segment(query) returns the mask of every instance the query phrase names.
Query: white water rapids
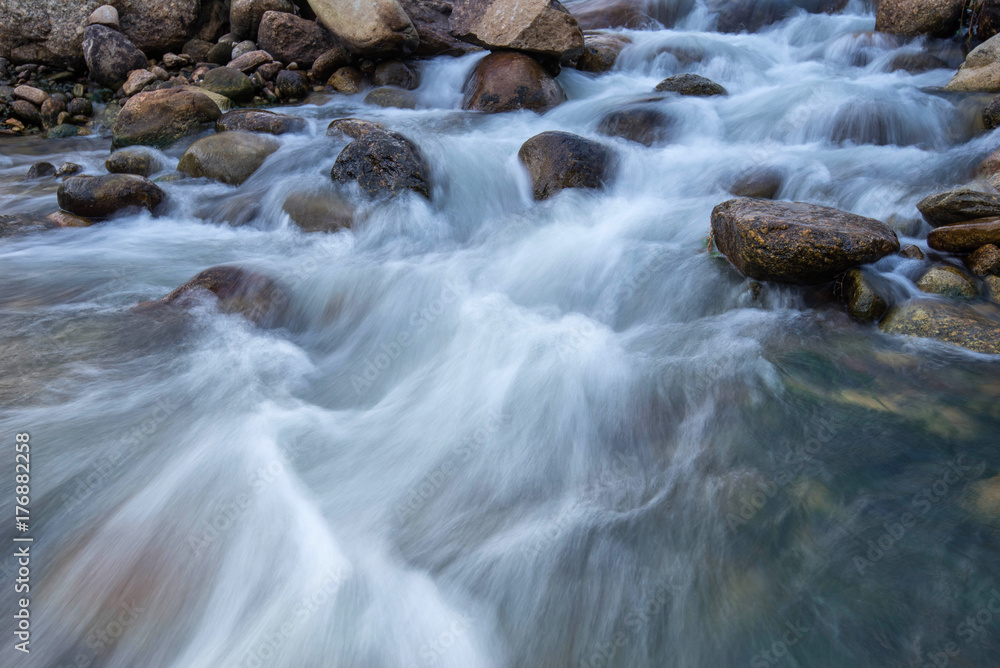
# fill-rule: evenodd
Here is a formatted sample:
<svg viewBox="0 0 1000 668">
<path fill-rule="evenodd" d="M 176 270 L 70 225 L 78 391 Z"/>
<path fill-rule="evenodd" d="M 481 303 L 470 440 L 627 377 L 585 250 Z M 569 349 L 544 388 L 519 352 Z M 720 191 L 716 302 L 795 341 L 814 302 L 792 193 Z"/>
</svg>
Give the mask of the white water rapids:
<svg viewBox="0 0 1000 668">
<path fill-rule="evenodd" d="M 973 129 L 984 100 L 939 93 L 962 59 L 954 47 L 939 50 L 950 66 L 915 75 L 888 69 L 895 55 L 924 51 L 926 43 L 873 35 L 874 15 L 855 0 L 839 15 L 798 14 L 758 34 L 718 35 L 702 5 L 671 30 L 634 31 L 614 70 L 599 76 L 564 68 L 559 78 L 569 100 L 546 114 L 461 112 L 462 84 L 481 54 L 421 62 L 417 110 L 369 108 L 359 96 L 327 95 L 282 111 L 308 119 L 308 132 L 279 136 L 282 147 L 240 188 L 195 179 L 169 180 L 183 147 L 162 153 L 165 211 L 0 241 L 0 424 L 6 453 L 16 432 L 30 432 L 32 445 L 32 654 L 12 651 L 14 559 L 0 566 L 4 666 L 383 668 L 842 666 L 923 666 L 954 643 L 949 666 L 1000 666 L 1000 616 L 966 637 L 965 619 L 987 608 L 1000 571 L 998 532 L 972 518 L 961 501 L 965 485 L 1000 468 L 997 361 L 938 343 L 890 337 L 850 321 L 837 305 L 810 291 L 767 285 L 758 293 L 723 261 L 704 252 L 710 213 L 737 174 L 756 165 L 786 170 L 779 198 L 829 205 L 890 222 L 905 243 L 922 245 L 926 230 L 914 206 L 921 197 L 967 181 L 1000 137 Z M 347 140 L 325 137 L 328 122 L 348 115 L 381 122 L 416 142 L 432 168 L 433 194 L 372 203 L 348 192 L 360 215 L 351 231 L 304 234 L 281 209 L 287 197 L 336 192 L 328 172 Z M 152 324 L 129 307 L 164 295 L 205 268 L 225 264 L 246 266 L 277 278 L 292 294 L 291 323 L 266 331 L 205 305 L 184 321 Z M 524 140 L 547 129 L 577 133 L 614 147 L 614 177 L 602 191 L 569 191 L 537 204 L 516 154 Z M 21 180 L 33 160 L 72 161 L 101 174 L 110 140 L 96 136 L 58 141 L 18 140 L 0 145 L 1 212 L 53 212 L 57 182 Z M 725 85 L 729 97 L 668 97 L 653 103 L 676 119 L 669 143 L 651 148 L 596 133 L 601 117 L 625 103 L 650 97 L 659 80 L 690 71 Z M 900 294 L 915 293 L 916 262 L 894 255 L 876 266 Z M 0 471 L 0 506 L 13 517 L 13 471 Z M 891 546 L 869 553 L 887 531 Z"/>
</svg>

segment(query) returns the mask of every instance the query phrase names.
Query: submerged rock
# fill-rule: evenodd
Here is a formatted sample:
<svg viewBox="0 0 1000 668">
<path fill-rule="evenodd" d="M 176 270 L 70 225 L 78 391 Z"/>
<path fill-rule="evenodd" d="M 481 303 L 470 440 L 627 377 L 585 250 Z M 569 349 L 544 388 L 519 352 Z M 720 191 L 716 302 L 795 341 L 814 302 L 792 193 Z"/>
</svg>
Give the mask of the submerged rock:
<svg viewBox="0 0 1000 668">
<path fill-rule="evenodd" d="M 917 203 L 917 208 L 930 225 L 937 227 L 983 218 L 1000 216 L 1000 195 L 971 190 L 963 188 L 944 192 L 929 196 Z"/>
<path fill-rule="evenodd" d="M 407 109 L 415 109 L 417 105 L 417 99 L 415 94 L 411 91 L 399 88 L 391 87 L 381 87 L 373 90 L 368 93 L 365 98 L 364 103 L 382 107 L 389 107 Z"/>
<path fill-rule="evenodd" d="M 145 177 L 152 173 L 155 163 L 152 154 L 146 150 L 127 148 L 115 152 L 105 161 L 105 168 L 111 173 L 133 174 Z"/>
<path fill-rule="evenodd" d="M 971 252 L 986 244 L 1000 245 L 1000 218 L 984 218 L 957 224 L 951 224 L 932 230 L 927 239 L 928 246 L 936 250 L 957 253 L 966 253 Z"/>
<path fill-rule="evenodd" d="M 358 132 L 356 138 L 340 152 L 331 171 L 331 178 L 336 182 L 356 182 L 365 193 L 372 197 L 398 194 L 409 189 L 430 199 L 430 170 L 417 146 L 401 134 L 381 129 L 370 129 L 365 132 Z M 352 132 L 359 126 L 343 123 L 344 133 Z"/>
<path fill-rule="evenodd" d="M 974 305 L 957 304 L 939 299 L 919 299 L 906 302 L 891 309 L 879 326 L 884 333 L 936 339 L 958 345 L 977 352 L 992 354 L 1000 354 L 1000 309 L 988 304 Z"/>
<path fill-rule="evenodd" d="M 580 71 L 596 73 L 603 73 L 611 70 L 621 52 L 633 40 L 625 35 L 613 34 L 589 34 L 584 36 L 584 47 L 582 52 L 573 62 L 573 66 Z"/>
<path fill-rule="evenodd" d="M 675 123 L 674 118 L 662 110 L 653 105 L 630 105 L 629 107 L 609 112 L 598 124 L 597 131 L 603 135 L 619 137 L 648 146 L 665 143 L 671 138 L 671 130 Z"/>
<path fill-rule="evenodd" d="M 197 133 L 217 120 L 222 113 L 216 103 L 203 93 L 189 90 L 173 89 L 165 89 L 140 93 L 129 99 L 118 115 L 112 131 L 112 148 L 119 148 L 132 145 L 147 145 L 160 148 L 168 146 L 185 136 Z"/>
<path fill-rule="evenodd" d="M 59 226 L 47 219 L 26 214 L 12 214 L 10 215 L 0 215 L 0 238 L 5 237 L 18 236 L 51 229 Z"/>
<path fill-rule="evenodd" d="M 492 49 L 505 49 L 529 52 L 544 56 L 558 58 L 581 51 L 584 45 L 584 38 L 575 18 L 558 2 L 551 0 L 456 0 L 450 19 L 451 32 L 459 38 L 471 43 Z"/>
<path fill-rule="evenodd" d="M 147 303 L 140 306 L 148 307 L 152 304 L 188 306 L 207 297 L 217 299 L 219 308 L 222 312 L 239 314 L 261 327 L 278 327 L 284 319 L 288 309 L 289 295 L 280 284 L 266 275 L 233 266 L 219 266 L 205 270 L 155 303 Z"/>
<path fill-rule="evenodd" d="M 519 159 L 529 172 L 534 198 L 538 200 L 547 199 L 566 188 L 585 188 L 594 189 L 602 187 L 607 179 L 612 153 L 600 143 L 570 133 L 550 131 L 535 135 L 523 144 L 518 153 Z"/>
<path fill-rule="evenodd" d="M 774 199 L 780 191 L 786 175 L 785 171 L 776 167 L 760 166 L 753 166 L 738 174 L 735 180 L 728 188 L 729 192 L 739 197 Z"/>
<path fill-rule="evenodd" d="M 841 285 L 841 292 L 851 317 L 861 322 L 870 323 L 878 322 L 885 314 L 889 307 L 887 300 L 881 295 L 875 284 L 866 274 L 863 270 L 855 268 L 849 270 L 843 277 Z"/>
<path fill-rule="evenodd" d="M 241 131 L 230 131 L 204 137 L 191 145 L 182 156 L 178 164 L 178 170 L 192 177 L 205 177 L 232 185 L 239 185 L 246 181 L 263 163 L 266 159 L 280 147 L 280 143 L 268 136 Z"/>
<path fill-rule="evenodd" d="M 130 174 L 110 174 L 97 176 L 77 176 L 66 179 L 60 186 L 57 193 L 59 207 L 71 213 L 90 218 L 103 218 L 125 208 L 144 208 L 152 211 L 163 201 L 165 194 L 156 184 L 141 176 Z"/>
<path fill-rule="evenodd" d="M 373 132 L 388 132 L 387 128 L 382 124 L 357 118 L 344 118 L 332 121 L 327 128 L 326 135 L 332 137 L 345 136 L 356 139 Z"/>
<path fill-rule="evenodd" d="M 49 176 L 54 176 L 56 172 L 56 167 L 52 163 L 45 161 L 39 161 L 32 164 L 29 168 L 26 177 L 33 180 Z"/>
<path fill-rule="evenodd" d="M 499 52 L 488 55 L 477 64 L 465 86 L 464 109 L 494 113 L 523 109 L 544 112 L 558 105 L 566 98 L 560 85 L 539 63 L 527 55 L 511 52 Z"/>
<path fill-rule="evenodd" d="M 277 135 L 289 132 L 299 132 L 304 131 L 307 125 L 304 119 L 289 115 L 264 110 L 248 109 L 237 109 L 224 113 L 216 123 L 216 132 L 234 131 L 239 130 Z"/>
<path fill-rule="evenodd" d="M 341 197 L 337 197 L 331 194 L 310 192 L 293 193 L 287 197 L 282 207 L 284 212 L 288 214 L 292 221 L 304 231 L 309 232 L 332 232 L 344 228 L 350 228 L 354 222 L 355 210 L 351 204 Z"/>
<path fill-rule="evenodd" d="M 978 295 L 978 287 L 974 279 L 958 268 L 948 265 L 938 265 L 930 268 L 917 282 L 917 287 L 924 292 L 955 298 L 971 299 Z"/>
<path fill-rule="evenodd" d="M 672 92 L 688 96 L 705 96 L 728 95 L 728 91 L 722 86 L 705 77 L 696 74 L 686 73 L 668 77 L 659 83 L 654 89 L 658 92 Z"/>
<path fill-rule="evenodd" d="M 715 245 L 743 275 L 753 279 L 802 284 L 816 284 L 826 282 L 852 267 L 873 262 L 900 249 L 895 232 L 882 222 L 824 206 L 794 202 L 777 202 L 759 199 L 740 198 L 727 201 L 714 208 L 712 215 L 712 234 Z"/>
</svg>

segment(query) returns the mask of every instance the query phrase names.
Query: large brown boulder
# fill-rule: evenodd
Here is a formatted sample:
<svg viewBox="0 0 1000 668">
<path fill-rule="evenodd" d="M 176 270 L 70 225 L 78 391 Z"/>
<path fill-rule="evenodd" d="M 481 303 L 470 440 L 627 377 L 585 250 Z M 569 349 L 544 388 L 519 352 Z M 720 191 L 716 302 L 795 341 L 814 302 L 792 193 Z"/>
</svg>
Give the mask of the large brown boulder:
<svg viewBox="0 0 1000 668">
<path fill-rule="evenodd" d="M 419 45 L 418 32 L 397 0 L 308 0 L 309 5 L 315 13 L 319 22 L 332 32 L 341 42 L 356 51 L 365 55 L 376 55 L 394 52 L 413 53 Z"/>
<path fill-rule="evenodd" d="M 542 112 L 557 106 L 565 99 L 565 94 L 557 81 L 530 56 L 513 52 L 492 53 L 478 62 L 465 86 L 464 109 L 495 113 L 524 109 Z"/>
<path fill-rule="evenodd" d="M 987 304 L 976 305 L 966 304 L 957 304 L 938 299 L 915 299 L 892 308 L 881 323 L 880 328 L 885 333 L 936 339 L 958 345 L 981 353 L 1000 354 L 1000 308 Z"/>
<path fill-rule="evenodd" d="M 948 90 L 960 92 L 1000 92 L 1000 35 L 991 38 L 970 51 L 958 71 L 945 87 Z"/>
<path fill-rule="evenodd" d="M 57 192 L 58 205 L 64 210 L 77 215 L 92 218 L 103 218 L 123 209 L 135 207 L 153 210 L 161 203 L 166 194 L 155 184 L 142 176 L 130 174 L 107 174 L 98 176 L 76 176 L 65 180 L 60 186 Z"/>
<path fill-rule="evenodd" d="M 1000 216 L 1000 195 L 961 188 L 948 191 L 929 196 L 917 203 L 917 208 L 929 224 L 935 227 L 968 221 L 975 219 Z"/>
<path fill-rule="evenodd" d="M 544 200 L 567 188 L 579 188 L 596 189 L 603 186 L 609 173 L 612 154 L 606 147 L 595 141 L 566 132 L 549 131 L 534 136 L 523 144 L 518 153 L 519 159 L 526 168 L 531 179 L 534 199 Z"/>
<path fill-rule="evenodd" d="M 420 56 L 449 55 L 458 56 L 480 48 L 451 35 L 449 20 L 454 5 L 453 0 L 399 0 L 401 5 L 413 23 L 419 35 L 419 45 L 413 55 Z"/>
<path fill-rule="evenodd" d="M 995 245 L 1000 244 L 1000 218 L 993 217 L 974 220 L 962 223 L 946 225 L 932 230 L 927 239 L 928 245 L 936 250 L 955 253 L 969 253 L 984 245 L 991 244 Z"/>
<path fill-rule="evenodd" d="M 584 38 L 575 18 L 556 0 L 456 0 L 450 23 L 453 34 L 466 41 L 492 49 L 508 49 L 524 51 L 551 57 L 574 55 L 583 50 Z"/>
<path fill-rule="evenodd" d="M 93 79 L 102 85 L 115 90 L 126 82 L 130 71 L 146 68 L 148 60 L 138 48 L 126 37 L 118 31 L 103 25 L 91 25 L 86 28 L 82 45 L 82 50 L 87 67 Z"/>
<path fill-rule="evenodd" d="M 256 40 L 258 35 L 258 28 L 265 13 L 269 11 L 285 12 L 291 14 L 295 8 L 290 0 L 232 0 L 230 7 L 230 30 L 241 40 Z"/>
<path fill-rule="evenodd" d="M 216 123 L 216 132 L 222 132 L 239 130 L 276 135 L 292 132 L 299 132 L 304 130 L 307 125 L 304 119 L 297 117 L 264 110 L 246 109 L 237 109 L 224 113 Z"/>
<path fill-rule="evenodd" d="M 900 249 L 895 232 L 882 222 L 824 206 L 795 202 L 783 202 L 740 197 L 720 204 L 712 212 L 711 224 L 713 243 L 743 275 L 755 279 L 800 284 L 817 284 L 829 281 L 852 267 L 873 262 Z"/>
<path fill-rule="evenodd" d="M 193 177 L 205 177 L 232 185 L 239 185 L 246 181 L 280 145 L 278 141 L 269 136 L 236 130 L 210 135 L 195 142 L 185 151 L 178 164 L 179 171 Z"/>
<path fill-rule="evenodd" d="M 401 134 L 383 129 L 375 124 L 368 124 L 351 119 L 334 128 L 332 122 L 327 134 L 335 135 L 342 132 L 356 138 L 339 153 L 331 172 L 331 177 L 334 181 L 343 183 L 356 182 L 364 193 L 372 197 L 398 194 L 409 189 L 430 199 L 430 169 L 417 146 Z"/>
<path fill-rule="evenodd" d="M 233 266 L 219 266 L 205 270 L 157 302 L 139 305 L 145 308 L 170 305 L 190 306 L 205 298 L 217 300 L 218 307 L 222 312 L 239 314 L 260 327 L 280 326 L 288 312 L 289 295 L 281 285 L 266 275 Z"/>
<path fill-rule="evenodd" d="M 112 131 L 112 148 L 139 144 L 160 147 L 168 146 L 185 136 L 196 133 L 213 123 L 222 115 L 217 104 L 201 92 L 173 88 L 140 93 L 130 98 L 118 115 Z"/>
<path fill-rule="evenodd" d="M 905 36 L 929 35 L 939 37 L 949 37 L 958 32 L 964 0 L 880 0 L 876 12 L 875 31 Z"/>
<path fill-rule="evenodd" d="M 301 67 L 309 68 L 318 57 L 340 45 L 331 33 L 314 21 L 310 21 L 285 12 L 269 11 L 264 14 L 259 26 L 258 45 L 275 59 L 287 64 L 294 62 Z"/>
</svg>

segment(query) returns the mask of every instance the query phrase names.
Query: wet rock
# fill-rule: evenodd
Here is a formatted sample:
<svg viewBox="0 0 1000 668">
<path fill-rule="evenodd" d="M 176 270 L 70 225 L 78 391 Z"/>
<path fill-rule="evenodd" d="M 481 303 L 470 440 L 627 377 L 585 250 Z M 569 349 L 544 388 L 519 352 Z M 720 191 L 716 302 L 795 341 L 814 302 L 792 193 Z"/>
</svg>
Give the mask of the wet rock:
<svg viewBox="0 0 1000 668">
<path fill-rule="evenodd" d="M 380 123 L 354 118 L 344 118 L 332 121 L 329 125 L 326 132 L 327 136 L 334 137 L 346 136 L 351 138 L 356 139 L 373 132 L 388 132 L 387 128 Z"/>
<path fill-rule="evenodd" d="M 566 98 L 563 90 L 553 77 L 542 68 L 537 61 L 526 55 L 512 52 L 492 53 L 479 61 L 465 85 L 464 109 L 494 113 L 525 109 L 541 112 L 546 111 L 560 104 Z"/>
<path fill-rule="evenodd" d="M 881 323 L 880 328 L 885 333 L 936 339 L 964 347 L 977 352 L 993 354 L 1000 353 L 1000 310 L 987 304 L 979 306 L 961 304 L 935 299 L 918 299 L 909 301 L 892 308 Z"/>
<path fill-rule="evenodd" d="M 289 302 L 289 295 L 281 285 L 266 275 L 233 266 L 219 266 L 205 270 L 160 300 L 158 304 L 167 305 L 190 306 L 205 298 L 216 299 L 221 312 L 239 314 L 262 328 L 279 326 L 286 316 Z M 141 305 L 147 308 L 152 305 L 148 304 Z"/>
<path fill-rule="evenodd" d="M 346 94 L 356 94 L 361 90 L 363 83 L 363 76 L 360 70 L 354 67 L 342 67 L 331 76 L 326 83 L 336 91 Z"/>
<path fill-rule="evenodd" d="M 76 176 L 65 180 L 58 189 L 57 198 L 60 208 L 74 214 L 91 218 L 103 218 L 123 209 L 135 207 L 153 210 L 161 203 L 165 196 L 164 192 L 155 184 L 143 177 L 130 174 L 110 174 L 98 176 Z"/>
<path fill-rule="evenodd" d="M 82 44 L 83 55 L 92 78 L 99 83 L 115 90 L 124 83 L 132 70 L 143 69 L 147 66 L 146 56 L 126 37 L 121 33 L 104 25 L 91 25 L 86 28 Z"/>
<path fill-rule="evenodd" d="M 106 160 L 105 167 L 109 173 L 132 174 L 146 177 L 160 166 L 149 151 L 137 148 L 126 148 L 115 152 Z"/>
<path fill-rule="evenodd" d="M 83 167 L 78 164 L 70 162 L 65 162 L 55 171 L 55 176 L 60 177 L 67 176 L 79 173 L 83 171 Z"/>
<path fill-rule="evenodd" d="M 728 189 L 730 193 L 739 197 L 774 199 L 780 191 L 785 179 L 785 171 L 779 168 L 764 166 L 755 166 L 747 169 L 737 175 L 736 179 Z"/>
<path fill-rule="evenodd" d="M 572 4 L 570 8 L 582 30 L 594 30 L 620 28 L 639 29 L 648 29 L 657 27 L 657 21 L 647 11 L 659 6 L 672 4 L 665 2 L 653 5 L 632 0 L 582 0 Z M 694 3 L 685 0 L 673 4 L 686 7 L 685 15 Z M 673 24 L 673 20 L 668 17 L 664 25 L 669 26 Z"/>
<path fill-rule="evenodd" d="M 53 176 L 56 171 L 56 167 L 52 163 L 44 161 L 38 161 L 31 165 L 27 173 L 27 179 L 36 179 L 48 176 Z"/>
<path fill-rule="evenodd" d="M 986 129 L 990 130 L 994 129 L 1000 125 L 1000 96 L 998 96 L 993 98 L 983 111 L 983 123 Z"/>
<path fill-rule="evenodd" d="M 51 229 L 57 225 L 45 219 L 26 214 L 13 214 L 11 215 L 0 215 L 0 238 L 5 237 L 18 236 Z"/>
<path fill-rule="evenodd" d="M 978 287 L 974 279 L 958 268 L 950 265 L 938 265 L 930 268 L 917 282 L 917 287 L 924 292 L 955 298 L 965 298 L 970 299 L 978 296 Z"/>
<path fill-rule="evenodd" d="M 456 0 L 450 19 L 451 32 L 461 39 L 474 44 L 492 49 L 511 49 L 556 58 L 575 54 L 583 49 L 584 39 L 576 20 L 561 4 L 552 0 Z"/>
<path fill-rule="evenodd" d="M 899 242 L 894 232 L 882 222 L 832 208 L 797 202 L 778 202 L 759 199 L 741 198 L 727 201 L 714 208 L 712 215 L 712 234 L 715 245 L 743 275 L 754 279 L 801 284 L 817 284 L 829 281 L 848 269 L 873 262 L 899 250 Z"/>
<path fill-rule="evenodd" d="M 290 132 L 299 132 L 304 131 L 307 125 L 304 119 L 293 116 L 262 110 L 239 109 L 227 112 L 216 123 L 216 131 L 221 132 L 238 130 L 278 135 Z"/>
<path fill-rule="evenodd" d="M 157 80 L 156 76 L 151 72 L 145 69 L 133 70 L 129 75 L 122 87 L 126 96 L 131 96 L 143 90 L 143 89 Z"/>
<path fill-rule="evenodd" d="M 419 46 L 419 37 L 416 29 L 397 0 L 368 0 L 362 3 L 355 0 L 309 0 L 309 5 L 314 11 L 319 22 L 333 33 L 341 43 L 359 53 L 366 55 L 375 55 L 395 52 L 412 53 Z"/>
<path fill-rule="evenodd" d="M 861 322 L 868 323 L 878 322 L 888 310 L 889 306 L 887 300 L 881 295 L 875 283 L 864 270 L 855 268 L 849 270 L 844 276 L 841 283 L 841 293 L 847 306 L 848 312 L 851 317 Z"/>
<path fill-rule="evenodd" d="M 988 244 L 978 248 L 969 255 L 965 260 L 966 266 L 977 276 L 984 276 L 989 275 L 1000 276 L 1000 248 L 993 244 Z"/>
<path fill-rule="evenodd" d="M 179 89 L 164 89 L 140 93 L 129 99 L 118 115 L 112 133 L 112 148 L 118 148 L 138 144 L 160 147 L 168 146 L 183 137 L 200 131 L 209 124 L 213 123 L 222 115 L 219 106 L 203 93 Z"/>
<path fill-rule="evenodd" d="M 310 67 L 318 57 L 340 45 L 331 33 L 314 21 L 309 21 L 289 13 L 269 11 L 264 14 L 259 28 L 258 43 L 260 48 L 271 54 L 275 59 L 287 64 L 295 62 L 301 67 Z"/>
<path fill-rule="evenodd" d="M 300 99 L 306 97 L 310 91 L 307 78 L 305 74 L 299 71 L 283 70 L 276 75 L 275 82 L 275 89 L 279 96 L 283 98 L 294 99 Z"/>
<path fill-rule="evenodd" d="M 312 66 L 312 76 L 315 81 L 322 82 L 326 82 L 338 70 L 343 67 L 349 66 L 352 60 L 350 52 L 345 47 L 335 47 L 324 52 L 317 57 Z"/>
<path fill-rule="evenodd" d="M 894 56 L 889 64 L 889 71 L 894 72 L 902 70 L 912 74 L 916 74 L 938 69 L 949 69 L 948 64 L 940 58 L 931 54 L 923 52 L 915 53 L 901 53 Z"/>
<path fill-rule="evenodd" d="M 91 101 L 82 97 L 77 97 L 70 101 L 67 106 L 67 112 L 72 116 L 76 116 L 80 115 L 90 117 L 93 113 L 93 106 Z"/>
<path fill-rule="evenodd" d="M 165 53 L 162 58 L 162 62 L 163 66 L 171 70 L 178 69 L 191 65 L 193 61 L 188 55 L 179 55 L 171 53 Z"/>
<path fill-rule="evenodd" d="M 581 188 L 596 189 L 602 187 L 609 176 L 612 153 L 600 143 L 570 133 L 549 131 L 536 135 L 523 144 L 518 153 L 518 158 L 526 168 L 531 179 L 534 199 L 546 200 L 566 188 Z"/>
<path fill-rule="evenodd" d="M 268 52 L 261 50 L 255 50 L 236 57 L 232 61 L 228 63 L 227 67 L 235 69 L 245 73 L 251 72 L 261 65 L 274 61 L 272 57 Z"/>
<path fill-rule="evenodd" d="M 369 128 L 369 132 L 359 131 L 360 123 L 341 123 L 338 127 L 346 133 L 352 133 L 358 135 L 338 156 L 331 172 L 331 178 L 336 182 L 357 182 L 361 189 L 370 196 L 395 195 L 409 189 L 430 199 L 430 170 L 417 146 L 401 134 L 385 130 Z"/>
<path fill-rule="evenodd" d="M 288 214 L 292 221 L 306 232 L 332 232 L 352 226 L 355 214 L 354 207 L 348 202 L 329 193 L 299 192 L 288 196 L 283 205 L 283 211 Z"/>
<path fill-rule="evenodd" d="M 409 90 L 415 89 L 418 84 L 417 74 L 409 67 L 405 64 L 399 61 L 388 61 L 379 64 L 375 69 L 373 80 L 377 86 L 392 86 Z"/>
<path fill-rule="evenodd" d="M 585 35 L 583 52 L 575 59 L 574 67 L 581 71 L 596 73 L 603 73 L 611 70 L 622 50 L 631 42 L 630 38 L 624 35 L 612 34 L 599 34 L 595 35 Z"/>
<path fill-rule="evenodd" d="M 87 25 L 103 25 L 120 31 L 120 21 L 117 9 L 113 6 L 109 5 L 102 5 L 93 11 L 87 19 Z"/>
<path fill-rule="evenodd" d="M 241 131 L 229 131 L 202 138 L 191 145 L 182 156 L 178 165 L 178 170 L 192 177 L 205 177 L 232 185 L 239 185 L 246 181 L 280 145 L 277 141 L 267 136 Z"/>
<path fill-rule="evenodd" d="M 65 138 L 77 136 L 81 134 L 81 129 L 77 126 L 64 123 L 56 126 L 49 130 L 47 137 L 51 139 Z"/>
<path fill-rule="evenodd" d="M 35 87 L 24 85 L 19 85 L 13 89 L 13 94 L 15 98 L 25 100 L 40 108 L 50 97 L 47 93 Z"/>
<path fill-rule="evenodd" d="M 66 104 L 60 99 L 53 97 L 46 100 L 41 106 L 40 113 L 44 126 L 49 127 L 59 124 L 59 117 L 66 109 Z"/>
<path fill-rule="evenodd" d="M 1000 277 L 992 275 L 989 275 L 984 277 L 985 290 L 987 299 L 994 304 L 1000 304 Z"/>
<path fill-rule="evenodd" d="M 415 109 L 417 104 L 417 99 L 415 95 L 412 91 L 390 87 L 383 87 L 372 90 L 365 98 L 365 103 L 375 106 L 408 109 Z"/>
<path fill-rule="evenodd" d="M 995 36 L 978 46 L 970 52 L 956 74 L 944 89 L 960 92 L 1000 92 L 1000 36 Z"/>
<path fill-rule="evenodd" d="M 204 88 L 197 86 L 184 85 L 174 88 L 174 90 L 181 90 L 195 93 L 206 97 L 215 104 L 220 113 L 224 113 L 234 107 L 234 102 L 229 98 Z"/>
<path fill-rule="evenodd" d="M 210 41 L 199 39 L 193 39 L 185 43 L 182 49 L 181 53 L 190 57 L 194 63 L 199 63 L 208 62 L 208 55 L 214 45 Z"/>
<path fill-rule="evenodd" d="M 703 96 L 728 95 L 727 90 L 722 86 L 702 76 L 695 74 L 686 73 L 672 76 L 665 79 L 658 84 L 655 89 L 658 92 L 673 92 L 690 96 Z"/>
<path fill-rule="evenodd" d="M 283 65 L 279 62 L 272 62 L 270 63 L 266 63 L 258 67 L 255 73 L 261 77 L 264 81 L 274 81 L 278 73 L 283 70 Z"/>
<path fill-rule="evenodd" d="M 957 224 L 951 224 L 932 230 L 927 239 L 928 246 L 936 250 L 955 253 L 969 253 L 987 244 L 1000 245 L 1000 218 L 993 217 L 974 220 Z"/>
<path fill-rule="evenodd" d="M 210 49 L 206 57 L 208 62 L 224 66 L 228 64 L 232 59 L 232 45 L 224 42 L 219 42 Z"/>
<path fill-rule="evenodd" d="M 252 40 L 242 40 L 232 45 L 231 52 L 233 59 L 237 59 L 251 52 L 258 50 L 257 44 Z"/>
<path fill-rule="evenodd" d="M 412 55 L 419 56 L 451 55 L 458 56 L 480 48 L 456 38 L 451 32 L 449 18 L 453 10 L 453 0 L 400 0 L 400 4 L 410 18 L 416 29 L 419 37 L 419 45 Z"/>
<path fill-rule="evenodd" d="M 62 228 L 75 228 L 88 227 L 93 225 L 93 221 L 86 217 L 74 215 L 64 211 L 57 211 L 47 215 L 45 218 L 55 226 Z"/>
<path fill-rule="evenodd" d="M 240 70 L 228 67 L 220 67 L 207 71 L 200 85 L 204 89 L 226 97 L 236 102 L 247 102 L 253 99 L 255 90 L 250 78 Z"/>
<path fill-rule="evenodd" d="M 1000 195 L 961 188 L 940 193 L 926 197 L 916 204 L 917 208 L 929 224 L 936 227 L 958 223 L 980 218 L 1000 216 Z"/>
<path fill-rule="evenodd" d="M 915 245 L 909 244 L 910 245 L 903 246 L 899 252 L 899 255 L 908 259 L 921 260 L 925 260 L 925 255 L 921 249 Z"/>
<path fill-rule="evenodd" d="M 239 39 L 257 39 L 258 33 L 258 28 L 265 13 L 269 11 L 282 12 L 291 14 L 296 9 L 290 0 L 232 0 L 230 7 L 230 25 L 233 32 Z"/>
<path fill-rule="evenodd" d="M 655 106 L 647 105 L 630 105 L 629 107 L 609 112 L 598 124 L 597 131 L 603 135 L 619 137 L 648 146 L 666 143 L 672 136 L 671 131 L 675 122 L 672 117 Z"/>
<path fill-rule="evenodd" d="M 880 0 L 877 7 L 875 31 L 905 36 L 927 35 L 938 37 L 951 37 L 958 31 L 964 0 Z"/>
<path fill-rule="evenodd" d="M 26 125 L 41 127 L 43 126 L 43 121 L 39 110 L 36 106 L 25 100 L 15 100 L 10 106 L 12 114 L 15 118 L 21 121 Z"/>
</svg>

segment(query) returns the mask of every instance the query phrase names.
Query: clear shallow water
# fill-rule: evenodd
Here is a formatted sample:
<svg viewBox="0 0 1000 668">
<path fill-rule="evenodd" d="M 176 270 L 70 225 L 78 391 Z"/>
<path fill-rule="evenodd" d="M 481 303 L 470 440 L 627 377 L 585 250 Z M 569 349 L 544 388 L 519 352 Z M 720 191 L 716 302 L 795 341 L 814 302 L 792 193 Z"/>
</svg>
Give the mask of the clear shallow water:
<svg viewBox="0 0 1000 668">
<path fill-rule="evenodd" d="M 475 115 L 460 111 L 461 85 L 479 56 L 426 62 L 414 112 L 364 107 L 361 97 L 317 97 L 315 103 L 281 110 L 310 120 L 239 189 L 200 180 L 160 181 L 170 197 L 164 214 L 126 216 L 87 229 L 63 230 L 0 242 L 0 394 L 3 434 L 32 433 L 33 653 L 25 658 L 4 645 L 4 666 L 196 666 L 922 666 L 954 643 L 948 666 L 1000 666 L 1000 617 L 988 610 L 1000 571 L 997 529 L 968 511 L 969 482 L 998 475 L 999 362 L 938 343 L 889 337 L 851 322 L 822 295 L 770 285 L 758 294 L 723 262 L 703 252 L 711 208 L 728 197 L 723 186 L 747 166 L 772 165 L 789 171 L 779 197 L 825 204 L 893 222 L 903 241 L 924 245 L 916 200 L 967 179 L 1000 139 L 974 132 L 976 103 L 935 93 L 953 72 L 889 73 L 890 58 L 919 46 L 867 35 L 875 18 L 853 3 L 843 16 L 799 15 L 757 35 L 710 34 L 704 7 L 670 31 L 636 32 L 614 71 L 599 77 L 566 69 L 559 78 L 571 99 L 548 114 Z M 604 113 L 646 97 L 660 79 L 687 70 L 726 85 L 730 97 L 657 101 L 676 120 L 673 142 L 653 149 L 605 137 L 616 153 L 615 177 L 603 192 L 568 192 L 535 204 L 515 153 L 530 135 L 558 129 L 593 137 Z M 378 120 L 416 141 L 433 169 L 433 196 L 372 203 L 333 188 L 328 171 L 345 142 L 324 137 L 327 122 L 346 115 Z M 129 309 L 138 301 L 159 298 L 206 267 L 230 262 L 280 278 L 293 295 L 290 325 L 267 332 L 205 306 L 184 319 L 156 323 Z M 98 174 L 109 151 L 107 138 L 5 142 L 0 153 L 0 208 L 45 214 L 55 209 L 55 182 L 21 182 L 32 160 L 73 161 Z M 359 207 L 353 231 L 303 234 L 282 211 L 286 197 L 326 193 Z M 876 267 L 906 295 L 920 264 L 893 256 Z M 852 129 L 899 145 L 836 143 L 839 115 L 858 109 Z M 165 152 L 160 180 L 172 172 L 183 146 Z M 3 505 L 14 496 L 11 474 L 0 481 Z M 9 593 L 12 567 L 0 569 Z"/>
</svg>

